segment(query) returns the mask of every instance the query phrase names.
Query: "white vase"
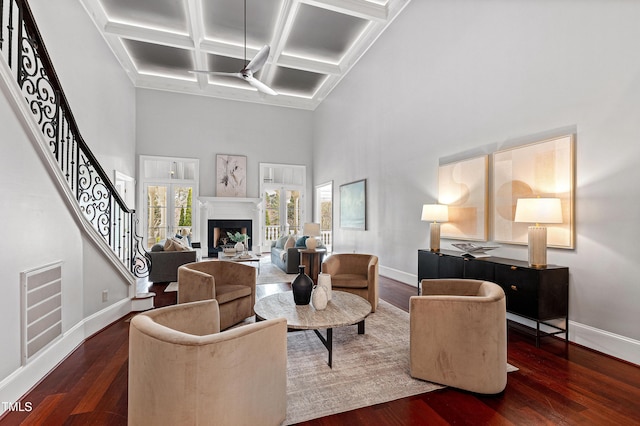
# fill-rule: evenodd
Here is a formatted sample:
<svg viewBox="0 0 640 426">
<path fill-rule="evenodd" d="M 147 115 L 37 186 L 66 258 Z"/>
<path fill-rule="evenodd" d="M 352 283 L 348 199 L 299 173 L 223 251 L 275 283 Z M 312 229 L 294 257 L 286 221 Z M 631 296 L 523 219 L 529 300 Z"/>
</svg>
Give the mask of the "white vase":
<svg viewBox="0 0 640 426">
<path fill-rule="evenodd" d="M 318 286 L 322 287 L 325 289 L 327 296 L 327 300 L 330 301 L 332 297 L 332 292 L 331 275 L 326 273 L 320 273 L 318 276 Z"/>
<path fill-rule="evenodd" d="M 241 242 L 237 242 L 234 247 L 237 253 L 240 253 L 244 251 L 244 244 Z"/>
<path fill-rule="evenodd" d="M 313 290 L 312 294 L 311 299 L 313 306 L 316 310 L 324 310 L 327 306 L 328 301 L 327 294 L 325 288 L 318 285 L 316 285 Z"/>
</svg>

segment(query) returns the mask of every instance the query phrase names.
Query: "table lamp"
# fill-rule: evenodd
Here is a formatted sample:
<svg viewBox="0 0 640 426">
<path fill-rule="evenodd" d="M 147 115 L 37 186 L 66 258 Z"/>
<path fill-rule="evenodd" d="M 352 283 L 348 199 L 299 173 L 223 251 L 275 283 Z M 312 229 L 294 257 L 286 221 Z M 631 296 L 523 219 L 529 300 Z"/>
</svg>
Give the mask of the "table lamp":
<svg viewBox="0 0 640 426">
<path fill-rule="evenodd" d="M 517 200 L 514 222 L 527 223 L 534 223 L 536 224 L 528 227 L 528 248 L 529 266 L 536 268 L 542 268 L 546 267 L 547 243 L 547 228 L 541 224 L 562 223 L 562 215 L 561 200 L 558 198 L 525 198 Z"/>
<path fill-rule="evenodd" d="M 425 204 L 422 208 L 422 212 L 421 221 L 430 221 L 430 247 L 431 251 L 440 251 L 440 222 L 444 222 L 448 221 L 448 206 L 440 204 Z"/>
<path fill-rule="evenodd" d="M 311 250 L 315 250 L 317 246 L 318 242 L 316 237 L 320 236 L 320 223 L 305 223 L 303 227 L 303 235 L 308 237 L 305 242 L 307 249 Z"/>
</svg>

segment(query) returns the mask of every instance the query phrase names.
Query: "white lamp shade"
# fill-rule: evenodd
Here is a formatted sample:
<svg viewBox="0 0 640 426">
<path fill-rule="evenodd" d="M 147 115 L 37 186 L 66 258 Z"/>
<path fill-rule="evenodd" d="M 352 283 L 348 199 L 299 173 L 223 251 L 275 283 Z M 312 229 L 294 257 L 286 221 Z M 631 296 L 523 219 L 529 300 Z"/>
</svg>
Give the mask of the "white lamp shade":
<svg viewBox="0 0 640 426">
<path fill-rule="evenodd" d="M 320 236 L 320 224 L 318 223 L 305 223 L 303 227 L 303 235 L 313 237 Z"/>
<path fill-rule="evenodd" d="M 563 223 L 562 215 L 561 200 L 558 198 L 525 198 L 517 200 L 514 222 L 539 223 L 545 223 L 549 224 L 554 223 Z"/>
<path fill-rule="evenodd" d="M 448 206 L 441 204 L 424 204 L 422 209 L 421 221 L 442 222 L 448 222 Z"/>
</svg>

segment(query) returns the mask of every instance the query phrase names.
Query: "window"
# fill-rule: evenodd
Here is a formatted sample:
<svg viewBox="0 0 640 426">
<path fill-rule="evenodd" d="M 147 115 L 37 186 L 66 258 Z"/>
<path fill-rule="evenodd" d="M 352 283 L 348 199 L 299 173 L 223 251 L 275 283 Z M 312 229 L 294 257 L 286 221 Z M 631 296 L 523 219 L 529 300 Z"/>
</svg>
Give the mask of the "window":
<svg viewBox="0 0 640 426">
<path fill-rule="evenodd" d="M 142 195 L 144 239 L 147 249 L 169 237 L 180 235 L 191 240 L 191 235 L 197 235 L 197 210 L 193 204 L 198 195 L 199 160 L 179 158 L 140 156 L 140 170 Z"/>
</svg>

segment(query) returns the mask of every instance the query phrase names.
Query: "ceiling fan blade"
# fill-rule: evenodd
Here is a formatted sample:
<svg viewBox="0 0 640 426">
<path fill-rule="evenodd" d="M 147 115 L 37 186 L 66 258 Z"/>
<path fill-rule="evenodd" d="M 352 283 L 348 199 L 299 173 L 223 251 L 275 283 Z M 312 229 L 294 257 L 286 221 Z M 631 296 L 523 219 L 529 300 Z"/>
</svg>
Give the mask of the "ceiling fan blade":
<svg viewBox="0 0 640 426">
<path fill-rule="evenodd" d="M 243 78 L 242 74 L 237 72 L 229 73 L 231 72 L 219 72 L 204 70 L 191 70 L 188 72 L 195 73 L 199 73 L 211 75 L 224 76 L 232 77 Z"/>
<path fill-rule="evenodd" d="M 266 61 L 269 55 L 270 50 L 270 46 L 265 45 L 258 53 L 249 63 L 245 69 L 249 70 L 253 73 L 258 72 L 262 67 Z"/>
<path fill-rule="evenodd" d="M 252 77 L 246 77 L 245 80 L 259 91 L 270 95 L 277 95 L 277 92 L 276 92 L 268 86 L 260 81 Z"/>
</svg>

